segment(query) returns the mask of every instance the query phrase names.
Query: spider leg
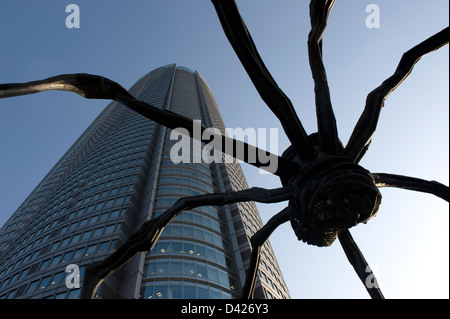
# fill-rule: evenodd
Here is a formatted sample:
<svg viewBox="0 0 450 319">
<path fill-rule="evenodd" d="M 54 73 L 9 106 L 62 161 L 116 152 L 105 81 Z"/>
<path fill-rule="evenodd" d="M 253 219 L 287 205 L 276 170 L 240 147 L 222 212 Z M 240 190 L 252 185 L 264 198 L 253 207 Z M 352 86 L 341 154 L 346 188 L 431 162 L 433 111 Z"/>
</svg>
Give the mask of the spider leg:
<svg viewBox="0 0 450 319">
<path fill-rule="evenodd" d="M 440 48 L 449 43 L 449 26 L 411 49 L 403 54 L 398 66 L 393 75 L 387 79 L 378 87 L 368 94 L 366 101 L 366 106 L 351 135 L 348 143 L 343 152 L 344 156 L 353 161 L 356 160 L 361 152 L 370 141 L 376 129 L 381 109 L 384 105 L 385 100 L 410 74 L 414 66 L 420 59 L 424 55 Z"/>
<path fill-rule="evenodd" d="M 276 228 L 282 224 L 290 220 L 290 216 L 291 214 L 290 209 L 292 209 L 288 206 L 280 212 L 274 216 L 258 231 L 252 236 L 251 241 L 252 250 L 250 262 L 247 272 L 245 283 L 242 289 L 241 298 L 244 299 L 251 299 L 253 298 L 256 281 L 256 277 L 260 258 L 261 250 L 262 246 Z"/>
<path fill-rule="evenodd" d="M 207 143 L 214 141 L 221 141 L 214 145 L 219 145 L 220 151 L 259 168 L 264 169 L 276 175 L 281 176 L 294 172 L 298 170 L 298 165 L 279 156 L 272 154 L 247 143 L 233 139 L 208 129 L 208 134 L 204 134 L 207 129 L 202 123 L 200 129 L 201 135 L 194 134 L 194 126 L 197 125 L 193 120 L 167 110 L 163 110 L 145 102 L 138 100 L 119 84 L 107 78 L 100 76 L 88 74 L 64 74 L 41 80 L 24 83 L 0 84 L 0 98 L 10 97 L 31 94 L 51 90 L 58 90 L 74 92 L 86 98 L 93 99 L 109 99 L 117 101 L 138 113 L 154 121 L 171 129 L 183 128 L 187 130 L 192 138 L 200 138 L 202 142 Z M 232 149 L 228 150 L 225 145 L 232 145 Z M 265 162 L 260 161 L 261 158 L 266 158 Z M 275 162 L 277 165 L 270 165 Z M 242 152 L 236 150 L 243 150 Z"/>
<path fill-rule="evenodd" d="M 379 288 L 375 277 L 373 273 L 365 259 L 362 253 L 354 241 L 348 229 L 344 229 L 339 235 L 339 240 L 349 261 L 353 267 L 359 277 L 365 286 L 368 292 L 372 299 L 385 299 Z M 371 280 L 370 284 L 368 281 L 369 277 Z"/>
<path fill-rule="evenodd" d="M 336 122 L 332 107 L 329 88 L 328 86 L 326 73 L 323 62 L 322 49 L 322 36 L 327 25 L 328 16 L 334 4 L 335 0 L 311 0 L 310 7 L 311 29 L 308 38 L 308 45 L 309 61 L 315 85 L 315 90 L 316 110 L 318 122 L 318 128 L 320 139 L 321 150 L 331 154 L 337 154 L 338 150 L 338 136 Z"/>
<path fill-rule="evenodd" d="M 81 299 L 89 299 L 94 297 L 95 293 L 99 286 L 104 280 L 121 267 L 128 263 L 138 252 L 149 251 L 153 248 L 168 223 L 185 210 L 201 206 L 220 206 L 238 202 L 253 201 L 265 203 L 273 203 L 288 200 L 292 195 L 292 191 L 290 187 L 284 187 L 270 190 L 261 188 L 254 187 L 249 189 L 231 193 L 215 193 L 181 198 L 172 206 L 158 217 L 151 219 L 143 224 L 138 231 L 133 234 L 125 243 L 112 254 L 101 262 L 91 265 L 86 270 L 85 278 L 81 293 Z"/>
<path fill-rule="evenodd" d="M 427 181 L 422 179 L 411 177 L 399 175 L 382 173 L 373 173 L 374 180 L 377 187 L 393 187 L 422 192 L 429 193 L 439 197 L 449 202 L 450 193 L 449 191 L 449 187 L 435 181 Z"/>
<path fill-rule="evenodd" d="M 314 158 L 315 151 L 308 139 L 308 135 L 304 129 L 302 124 L 296 113 L 290 100 L 279 87 L 264 64 L 257 50 L 250 34 L 246 26 L 239 13 L 236 3 L 232 0 L 212 0 L 225 33 L 229 41 L 258 92 L 264 101 L 279 120 L 287 136 L 299 155 L 301 159 L 306 160 Z"/>
</svg>

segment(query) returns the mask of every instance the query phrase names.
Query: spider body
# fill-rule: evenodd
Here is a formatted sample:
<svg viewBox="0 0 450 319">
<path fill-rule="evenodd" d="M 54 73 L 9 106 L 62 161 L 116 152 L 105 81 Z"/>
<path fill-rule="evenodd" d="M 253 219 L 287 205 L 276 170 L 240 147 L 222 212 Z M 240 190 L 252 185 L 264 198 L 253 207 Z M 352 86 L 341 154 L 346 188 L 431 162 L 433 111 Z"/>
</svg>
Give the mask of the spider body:
<svg viewBox="0 0 450 319">
<path fill-rule="evenodd" d="M 283 153 L 282 158 L 299 163 L 299 172 L 288 179 L 282 178 L 281 181 L 284 186 L 289 185 L 293 190 L 294 195 L 288 204 L 292 208 L 290 220 L 293 229 L 299 240 L 315 246 L 330 246 L 338 236 L 341 230 L 355 226 L 361 222 L 365 223 L 377 213 L 381 200 L 381 195 L 376 186 L 372 174 L 361 166 L 350 161 L 341 156 L 328 154 L 319 150 L 318 137 L 316 133 L 308 136 L 317 152 L 313 160 L 305 161 L 301 160 L 292 146 Z"/>
</svg>

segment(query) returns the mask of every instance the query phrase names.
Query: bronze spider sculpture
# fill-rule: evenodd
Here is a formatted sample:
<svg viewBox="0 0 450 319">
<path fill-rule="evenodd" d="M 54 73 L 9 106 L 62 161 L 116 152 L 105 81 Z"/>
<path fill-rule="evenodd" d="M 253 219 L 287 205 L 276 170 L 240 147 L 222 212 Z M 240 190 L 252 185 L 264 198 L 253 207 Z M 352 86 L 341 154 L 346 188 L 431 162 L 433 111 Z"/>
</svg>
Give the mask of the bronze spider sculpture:
<svg viewBox="0 0 450 319">
<path fill-rule="evenodd" d="M 252 253 L 245 284 L 242 290 L 242 298 L 252 298 L 262 245 L 279 225 L 289 221 L 299 240 L 318 246 L 329 246 L 338 238 L 350 262 L 363 283 L 370 273 L 367 263 L 348 230 L 360 223 L 365 223 L 377 213 L 381 200 L 380 187 L 395 187 L 429 193 L 449 201 L 449 188 L 437 182 L 390 174 L 372 173 L 358 164 L 370 145 L 384 101 L 405 79 L 422 56 L 447 44 L 449 40 L 449 31 L 448 27 L 422 42 L 405 53 L 394 73 L 367 96 L 365 108 L 345 148 L 338 138 L 336 122 L 331 104 L 326 74 L 322 58 L 322 38 L 334 0 L 311 0 L 310 5 L 311 30 L 308 39 L 309 61 L 315 85 L 315 100 L 319 132 L 310 135 L 306 133 L 290 101 L 278 86 L 266 68 L 241 17 L 233 0 L 212 0 L 225 33 L 261 97 L 280 121 L 287 136 L 292 145 L 280 156 L 269 154 L 279 162 L 274 174 L 281 178 L 282 187 L 275 189 L 252 188 L 232 193 L 215 193 L 182 198 L 161 215 L 148 221 L 108 258 L 87 268 L 81 298 L 93 298 L 98 287 L 108 276 L 127 263 L 138 253 L 152 249 L 167 224 L 186 209 L 210 205 L 218 206 L 245 201 L 272 203 L 289 200 L 288 206 L 269 220 L 251 239 Z M 159 109 L 134 97 L 117 83 L 103 77 L 86 74 L 69 74 L 21 84 L 0 84 L 0 98 L 29 94 L 50 90 L 72 91 L 86 98 L 115 100 L 146 117 L 171 129 L 182 127 L 192 133 L 193 125 L 192 120 L 171 112 Z M 234 150 L 231 155 L 247 163 L 265 169 L 264 163 L 249 161 L 250 150 L 256 150 L 253 146 L 244 143 L 245 153 L 240 155 Z M 372 298 L 384 298 L 378 287 L 365 287 Z M 225 141 L 228 137 L 217 134 L 211 138 L 219 138 Z M 240 142 L 232 139 L 235 150 Z M 265 151 L 255 148 L 259 155 Z M 201 139 L 206 143 L 212 139 Z"/>
</svg>

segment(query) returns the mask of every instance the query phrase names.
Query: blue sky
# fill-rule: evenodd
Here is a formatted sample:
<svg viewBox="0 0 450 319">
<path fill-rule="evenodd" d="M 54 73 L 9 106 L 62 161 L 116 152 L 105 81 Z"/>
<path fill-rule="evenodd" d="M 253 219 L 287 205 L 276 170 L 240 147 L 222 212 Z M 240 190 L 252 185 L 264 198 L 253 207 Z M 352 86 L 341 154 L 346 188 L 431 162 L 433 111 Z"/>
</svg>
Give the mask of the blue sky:
<svg viewBox="0 0 450 319">
<path fill-rule="evenodd" d="M 224 35 L 211 1 L 200 0 L 103 1 L 19 0 L 0 0 L 0 83 L 25 82 L 65 73 L 93 73 L 110 78 L 128 88 L 145 73 L 165 64 L 175 63 L 200 72 L 211 88 L 228 128 L 279 128 L 278 154 L 289 146 L 277 120 L 258 95 Z M 397 0 L 338 0 L 332 10 L 323 40 L 323 53 L 340 139 L 346 143 L 363 109 L 367 94 L 393 73 L 403 53 L 449 24 L 447 0 Z M 376 274 L 384 295 L 389 298 L 449 298 L 449 203 L 429 195 L 393 189 L 382 189 L 383 201 L 378 215 L 366 225 L 360 225 L 350 231 Z M 408 175 L 449 184 L 449 141 L 448 46 L 421 58 L 409 78 L 386 100 L 372 144 L 361 165 L 373 172 L 384 172 Z M 9 217 L 109 101 L 87 100 L 69 92 L 45 92 L 39 94 L 0 100 L 0 226 Z M 308 62 L 306 42 L 309 29 L 308 1 L 240 0 L 237 4 L 264 61 L 279 85 L 292 101 L 305 128 L 310 134 L 316 131 L 313 83 Z M 367 293 L 348 262 L 338 242 L 327 248 L 316 248 L 299 242 L 287 223 L 275 231 L 270 240 L 293 298 L 368 298 Z M 277 187 L 281 184 L 275 176 L 258 174 L 258 170 L 244 163 L 243 168 L 250 186 Z M 80 7 L 80 29 L 67 29 L 65 8 L 72 2 Z M 375 3 L 380 9 L 380 28 L 367 29 L 365 7 Z M 258 205 L 264 223 L 287 204 Z"/>
</svg>

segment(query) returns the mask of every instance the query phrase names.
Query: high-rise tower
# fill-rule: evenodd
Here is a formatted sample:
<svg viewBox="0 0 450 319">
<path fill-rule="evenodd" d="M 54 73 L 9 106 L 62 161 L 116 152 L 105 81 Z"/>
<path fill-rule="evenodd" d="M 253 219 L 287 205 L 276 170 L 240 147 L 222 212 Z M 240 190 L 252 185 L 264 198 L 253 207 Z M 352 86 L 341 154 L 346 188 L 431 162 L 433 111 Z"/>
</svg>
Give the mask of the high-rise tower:
<svg viewBox="0 0 450 319">
<path fill-rule="evenodd" d="M 0 230 L 0 298 L 78 298 L 80 290 L 74 285 L 68 287 L 67 283 L 76 284 L 77 277 L 68 282 L 65 277 L 75 275 L 65 267 L 78 267 L 82 286 L 84 269 L 90 263 L 102 260 L 122 244 L 144 222 L 169 208 L 178 198 L 206 193 L 237 191 L 248 187 L 239 164 L 220 162 L 205 163 L 190 144 L 192 162 L 175 164 L 169 155 L 175 141 L 170 139 L 170 130 L 141 116 L 116 102 L 111 102 L 58 162 Z M 141 253 L 102 284 L 97 294 L 101 298 L 237 298 L 243 283 L 251 252 L 249 238 L 263 225 L 253 201 L 218 207 L 201 207 L 184 212 L 166 227 L 159 241 L 150 253 Z M 140 78 L 129 91 L 136 97 L 158 107 L 201 121 L 208 127 L 215 127 L 224 132 L 224 124 L 210 89 L 199 73 L 172 64 L 157 69 Z M 269 242 L 264 245 L 255 298 L 289 298 L 289 294 Z"/>
</svg>

